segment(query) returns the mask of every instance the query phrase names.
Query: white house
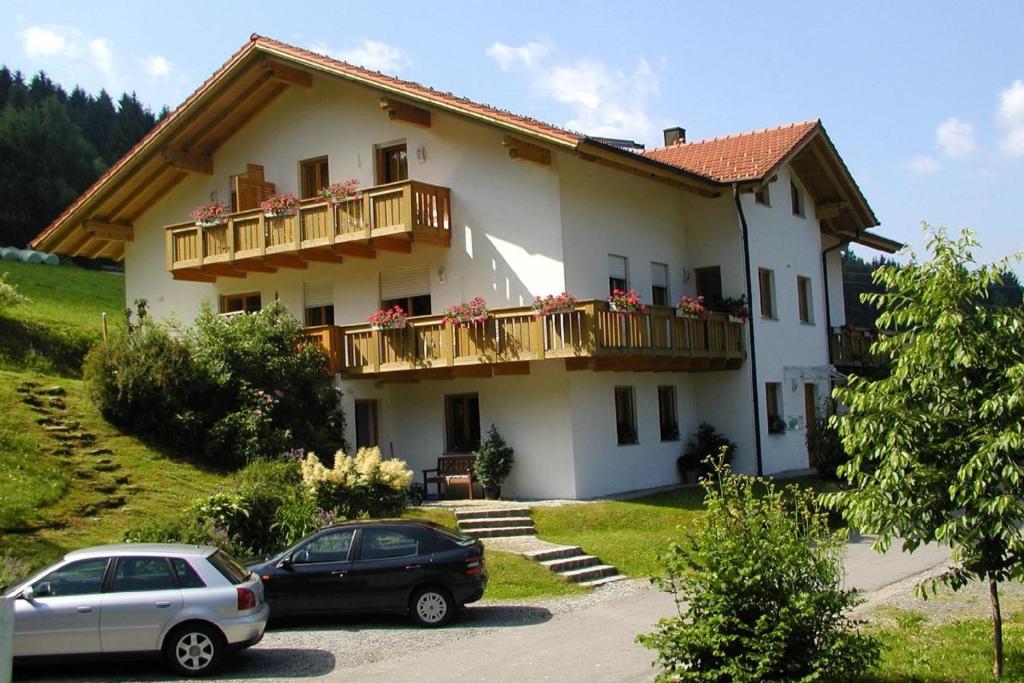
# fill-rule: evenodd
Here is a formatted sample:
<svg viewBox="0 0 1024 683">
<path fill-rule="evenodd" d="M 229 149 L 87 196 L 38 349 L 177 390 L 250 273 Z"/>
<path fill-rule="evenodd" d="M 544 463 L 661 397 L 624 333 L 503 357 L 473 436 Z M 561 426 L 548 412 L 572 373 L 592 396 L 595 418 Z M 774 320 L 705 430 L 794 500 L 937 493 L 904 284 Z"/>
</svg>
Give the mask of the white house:
<svg viewBox="0 0 1024 683">
<path fill-rule="evenodd" d="M 471 450 L 490 424 L 496 425 L 515 449 L 517 462 L 504 492 L 519 497 L 584 498 L 678 482 L 675 460 L 699 423 L 706 420 L 738 444 L 737 469 L 768 474 L 807 468 L 804 425 L 831 381 L 830 338 L 843 319 L 840 249 L 852 241 L 891 252 L 900 245 L 869 231 L 879 223 L 818 120 L 700 142 L 686 142 L 682 129 L 666 130 L 666 147 L 641 152 L 360 68 L 256 35 L 33 242 L 35 249 L 125 260 L 126 299 L 147 298 L 153 315 L 190 321 L 204 300 L 228 313 L 283 302 L 327 349 L 349 419 L 350 443 L 377 444 L 418 470 L 433 467 L 440 454 Z M 681 294 L 712 299 L 745 295 L 753 302 L 750 320 L 736 323 L 720 312 L 703 321 L 676 317 L 674 307 Z M 480 326 L 446 328 L 442 310 L 478 296 L 485 298 L 490 317 Z M 366 322 L 370 314 L 395 303 L 413 315 L 404 331 L 376 331 Z M 532 299 L 565 291 L 579 299 L 572 312 L 535 318 Z M 268 218 L 257 205 L 273 193 L 293 193 L 302 199 L 297 216 Z M 220 199 L 234 211 L 221 225 L 200 228 L 189 218 L 193 207 Z M 351 178 L 359 180 L 361 197 L 334 205 L 317 196 L 325 185 Z M 647 309 L 625 315 L 608 309 L 609 290 L 636 289 Z"/>
</svg>

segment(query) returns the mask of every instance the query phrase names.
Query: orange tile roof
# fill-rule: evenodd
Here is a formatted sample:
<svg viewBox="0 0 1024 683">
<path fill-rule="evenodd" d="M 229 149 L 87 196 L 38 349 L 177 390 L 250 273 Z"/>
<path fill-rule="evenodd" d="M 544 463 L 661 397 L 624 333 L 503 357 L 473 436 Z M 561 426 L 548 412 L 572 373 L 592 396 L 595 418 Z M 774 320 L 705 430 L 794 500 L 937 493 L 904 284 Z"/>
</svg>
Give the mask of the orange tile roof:
<svg viewBox="0 0 1024 683">
<path fill-rule="evenodd" d="M 738 182 L 761 179 L 773 170 L 799 146 L 821 128 L 820 120 L 814 120 L 717 138 L 678 144 L 644 151 L 643 156 L 721 182 Z"/>
</svg>

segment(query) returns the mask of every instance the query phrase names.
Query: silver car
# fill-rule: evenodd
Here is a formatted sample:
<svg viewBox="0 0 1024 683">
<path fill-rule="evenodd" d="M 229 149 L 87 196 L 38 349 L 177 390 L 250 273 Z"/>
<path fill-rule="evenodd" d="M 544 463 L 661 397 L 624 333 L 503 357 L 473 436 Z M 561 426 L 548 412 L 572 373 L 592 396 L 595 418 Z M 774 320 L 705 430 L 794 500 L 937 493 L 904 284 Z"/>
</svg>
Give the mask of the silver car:
<svg viewBox="0 0 1024 683">
<path fill-rule="evenodd" d="M 6 593 L 15 603 L 14 657 L 18 663 L 60 655 L 162 655 L 173 670 L 184 675 L 206 675 L 215 669 L 228 651 L 247 647 L 261 641 L 270 611 L 263 599 L 262 580 L 216 548 L 169 544 L 124 544 L 95 547 L 74 552 Z"/>
</svg>

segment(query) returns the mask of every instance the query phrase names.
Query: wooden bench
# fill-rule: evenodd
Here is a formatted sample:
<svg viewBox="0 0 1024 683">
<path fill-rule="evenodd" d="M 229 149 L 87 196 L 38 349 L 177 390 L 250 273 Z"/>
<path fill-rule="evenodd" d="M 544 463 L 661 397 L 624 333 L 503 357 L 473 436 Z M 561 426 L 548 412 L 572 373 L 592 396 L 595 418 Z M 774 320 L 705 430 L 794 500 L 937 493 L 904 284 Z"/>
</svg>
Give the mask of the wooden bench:
<svg viewBox="0 0 1024 683">
<path fill-rule="evenodd" d="M 473 499 L 473 486 L 476 481 L 474 471 L 475 455 L 443 455 L 438 457 L 436 468 L 423 470 L 424 495 L 428 493 L 430 484 L 436 484 L 439 499 L 443 495 L 442 484 L 446 487 L 452 482 L 463 483 L 467 485 L 469 499 Z"/>
</svg>

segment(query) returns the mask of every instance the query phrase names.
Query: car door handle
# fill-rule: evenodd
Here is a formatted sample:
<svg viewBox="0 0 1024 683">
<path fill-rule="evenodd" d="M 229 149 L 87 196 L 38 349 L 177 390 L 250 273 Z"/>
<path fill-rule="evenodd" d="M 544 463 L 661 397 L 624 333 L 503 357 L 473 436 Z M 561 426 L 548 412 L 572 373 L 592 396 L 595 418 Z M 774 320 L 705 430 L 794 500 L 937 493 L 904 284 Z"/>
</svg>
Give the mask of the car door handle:
<svg viewBox="0 0 1024 683">
<path fill-rule="evenodd" d="M 412 570 L 421 568 L 424 566 L 421 564 L 418 564 L 414 565 L 408 565 L 403 568 L 406 570 Z"/>
<path fill-rule="evenodd" d="M 331 575 L 336 577 L 341 578 L 345 576 L 347 572 L 345 571 L 340 570 L 338 571 L 333 571 L 332 570 Z"/>
<path fill-rule="evenodd" d="M 166 608 L 170 606 L 170 601 L 157 601 L 153 603 L 155 604 L 154 605 L 159 608 Z"/>
<path fill-rule="evenodd" d="M 77 608 L 77 612 L 80 613 L 91 613 L 92 611 L 92 607 L 90 606 L 78 606 Z"/>
</svg>

